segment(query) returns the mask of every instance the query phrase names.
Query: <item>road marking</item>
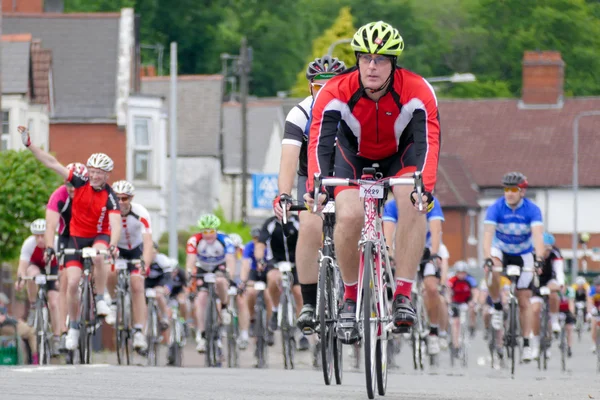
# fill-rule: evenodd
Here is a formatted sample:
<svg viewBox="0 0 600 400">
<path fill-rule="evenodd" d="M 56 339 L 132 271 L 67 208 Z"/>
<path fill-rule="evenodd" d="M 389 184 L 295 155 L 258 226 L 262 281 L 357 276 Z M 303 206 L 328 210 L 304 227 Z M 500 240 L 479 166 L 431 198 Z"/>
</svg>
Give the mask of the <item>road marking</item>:
<svg viewBox="0 0 600 400">
<path fill-rule="evenodd" d="M 90 365 L 80 365 L 76 366 L 68 365 L 45 366 L 29 367 L 16 368 L 12 370 L 18 372 L 28 373 L 37 372 L 47 372 L 65 370 L 74 370 L 78 367 L 91 368 L 101 368 L 110 367 L 110 364 L 92 364 Z"/>
</svg>

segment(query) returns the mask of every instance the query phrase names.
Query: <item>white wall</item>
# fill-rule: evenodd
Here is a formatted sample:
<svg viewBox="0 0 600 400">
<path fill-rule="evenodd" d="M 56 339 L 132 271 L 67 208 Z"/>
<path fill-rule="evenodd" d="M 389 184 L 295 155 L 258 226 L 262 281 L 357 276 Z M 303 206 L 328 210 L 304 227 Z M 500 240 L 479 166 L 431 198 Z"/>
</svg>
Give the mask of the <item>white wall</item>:
<svg viewBox="0 0 600 400">
<path fill-rule="evenodd" d="M 542 210 L 542 215 L 546 217 L 545 224 L 548 230 L 553 233 L 570 233 L 573 231 L 574 205 L 574 198 L 572 190 L 568 189 L 550 189 L 536 192 L 536 202 Z M 577 228 L 579 232 L 600 233 L 600 189 L 579 189 Z"/>
<path fill-rule="evenodd" d="M 30 127 L 31 135 L 31 140 L 37 145 L 47 150 L 49 147 L 49 119 L 46 105 L 29 104 L 25 96 L 21 95 L 2 95 L 2 109 L 9 112 L 9 149 L 18 150 L 22 150 L 23 147 L 20 136 L 17 131 L 17 127 L 21 125 Z"/>
<path fill-rule="evenodd" d="M 178 221 L 178 229 L 188 229 L 191 225 L 195 225 L 198 218 L 202 213 L 211 212 L 217 207 L 221 193 L 220 188 L 221 183 L 220 162 L 217 158 L 209 157 L 178 157 L 177 163 L 178 211 L 177 209 Z M 166 171 L 170 171 L 170 161 L 168 157 Z M 167 186 L 167 193 L 169 189 Z"/>
<path fill-rule="evenodd" d="M 160 97 L 146 96 L 130 96 L 127 102 L 127 150 L 126 175 L 128 180 L 134 184 L 136 189 L 135 201 L 147 208 L 150 214 L 153 227 L 153 237 L 156 241 L 167 229 L 167 193 L 166 188 L 167 176 L 166 164 L 167 160 L 166 153 L 166 115 L 162 112 L 163 101 Z M 148 118 L 151 122 L 149 132 L 151 136 L 152 154 L 150 165 L 150 180 L 146 182 L 138 182 L 133 179 L 133 145 L 135 140 L 134 135 L 134 121 L 136 117 Z"/>
</svg>

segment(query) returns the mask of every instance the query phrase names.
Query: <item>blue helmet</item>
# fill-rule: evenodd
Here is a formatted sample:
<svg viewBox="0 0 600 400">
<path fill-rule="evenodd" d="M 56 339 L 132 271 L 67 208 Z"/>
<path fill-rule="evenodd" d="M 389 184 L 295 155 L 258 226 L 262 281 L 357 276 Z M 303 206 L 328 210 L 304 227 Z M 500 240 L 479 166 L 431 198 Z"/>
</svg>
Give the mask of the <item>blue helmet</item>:
<svg viewBox="0 0 600 400">
<path fill-rule="evenodd" d="M 543 238 L 544 244 L 550 246 L 554 246 L 555 242 L 555 238 L 551 233 L 545 232 Z"/>
</svg>

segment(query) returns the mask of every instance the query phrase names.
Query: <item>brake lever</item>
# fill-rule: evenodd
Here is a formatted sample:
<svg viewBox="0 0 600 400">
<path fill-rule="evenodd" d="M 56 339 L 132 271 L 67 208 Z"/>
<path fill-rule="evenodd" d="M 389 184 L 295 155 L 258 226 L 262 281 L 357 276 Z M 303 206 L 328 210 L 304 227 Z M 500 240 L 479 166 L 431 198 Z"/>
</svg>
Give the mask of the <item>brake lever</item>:
<svg viewBox="0 0 600 400">
<path fill-rule="evenodd" d="M 313 213 L 317 213 L 320 190 L 321 184 L 321 178 L 320 174 L 316 173 L 315 172 L 313 181 L 314 189 L 313 196 L 314 200 L 313 209 Z"/>
<path fill-rule="evenodd" d="M 423 211 L 422 190 L 422 179 L 421 172 L 417 170 L 414 174 L 414 183 L 416 192 L 417 192 L 419 211 Z"/>
</svg>

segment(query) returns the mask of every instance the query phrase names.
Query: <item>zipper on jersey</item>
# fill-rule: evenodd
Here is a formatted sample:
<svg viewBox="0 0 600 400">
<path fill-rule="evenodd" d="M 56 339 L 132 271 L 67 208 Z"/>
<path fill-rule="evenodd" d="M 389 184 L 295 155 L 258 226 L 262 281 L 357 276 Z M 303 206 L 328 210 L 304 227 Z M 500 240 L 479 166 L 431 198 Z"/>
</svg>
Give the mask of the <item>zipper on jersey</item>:
<svg viewBox="0 0 600 400">
<path fill-rule="evenodd" d="M 379 131 L 378 114 L 378 101 L 375 102 L 376 108 L 376 142 L 378 145 L 379 139 Z"/>
</svg>

